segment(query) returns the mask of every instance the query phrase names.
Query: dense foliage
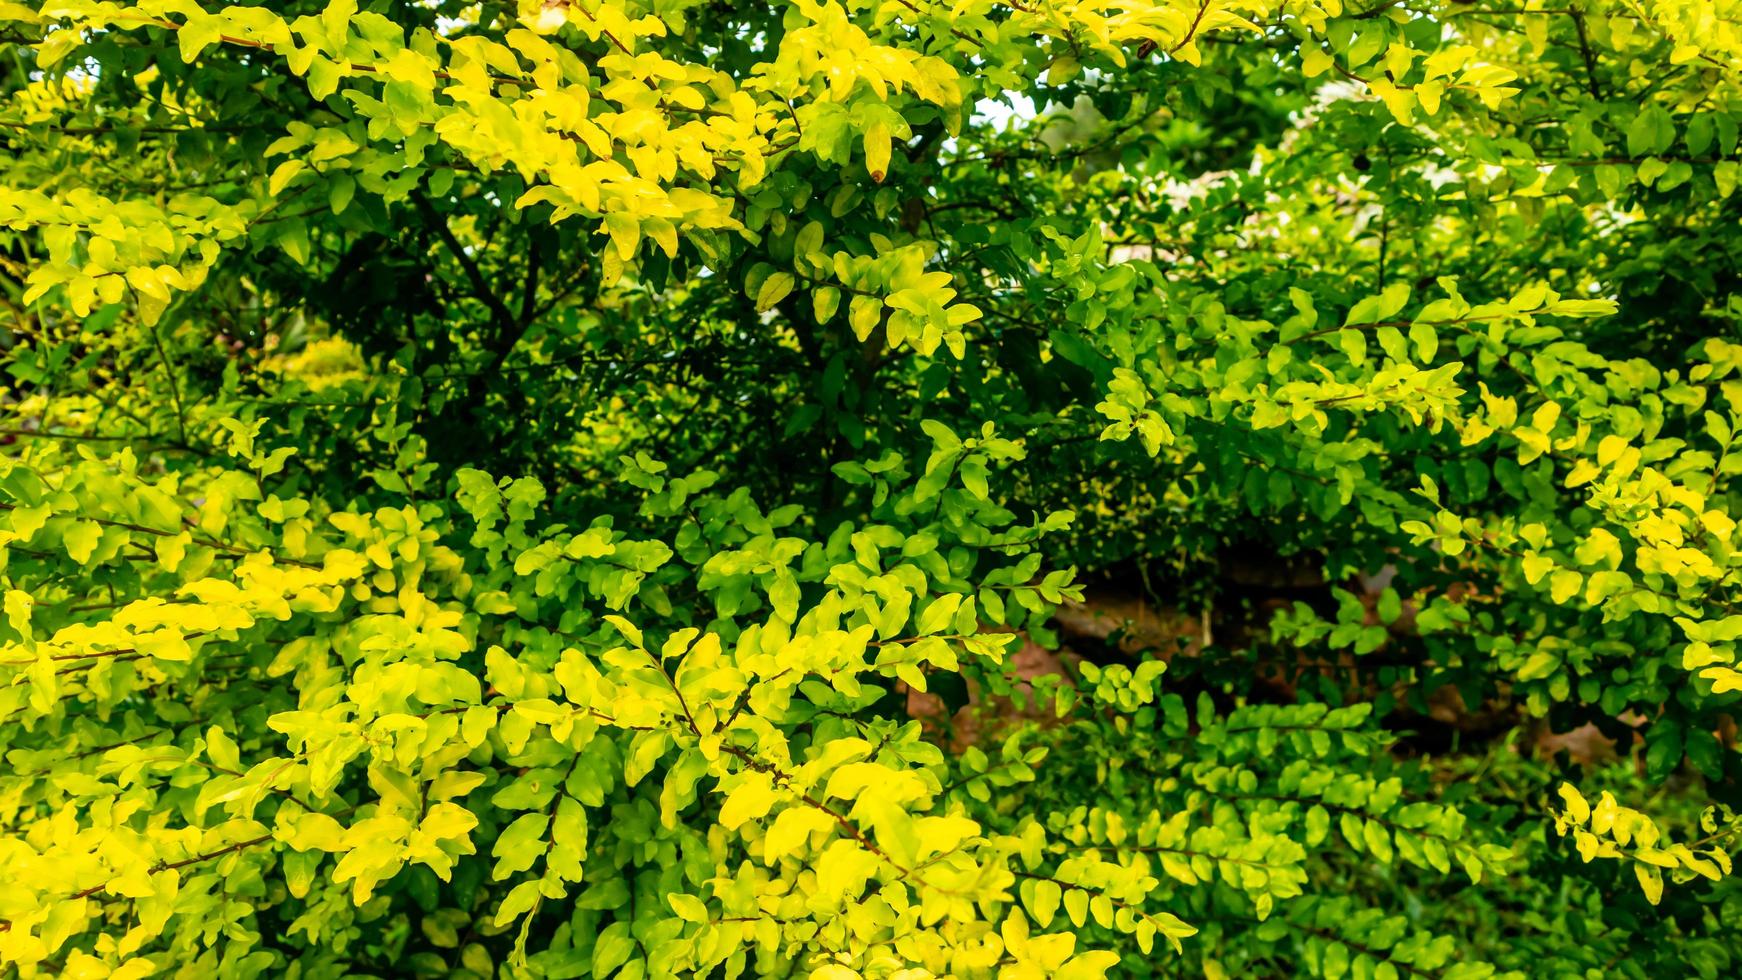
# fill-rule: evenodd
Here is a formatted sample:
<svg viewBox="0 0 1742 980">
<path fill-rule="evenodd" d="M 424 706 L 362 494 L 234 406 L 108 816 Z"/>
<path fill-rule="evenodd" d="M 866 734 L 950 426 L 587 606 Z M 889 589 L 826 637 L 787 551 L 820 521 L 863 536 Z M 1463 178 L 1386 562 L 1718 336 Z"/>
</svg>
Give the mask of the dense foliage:
<svg viewBox="0 0 1742 980">
<path fill-rule="evenodd" d="M 25 977 L 1144 977 L 1734 976 L 1742 967 L 1736 707 L 1742 696 L 1738 430 L 1742 430 L 1742 3 L 1737 0 L 589 0 L 269 0 L 0 0 L 0 358 L 8 375 L 0 424 L 0 971 Z M 1121 583 L 1185 626 L 1093 642 L 1054 617 Z M 1543 750 L 1542 733 L 1591 732 L 1614 753 Z"/>
</svg>

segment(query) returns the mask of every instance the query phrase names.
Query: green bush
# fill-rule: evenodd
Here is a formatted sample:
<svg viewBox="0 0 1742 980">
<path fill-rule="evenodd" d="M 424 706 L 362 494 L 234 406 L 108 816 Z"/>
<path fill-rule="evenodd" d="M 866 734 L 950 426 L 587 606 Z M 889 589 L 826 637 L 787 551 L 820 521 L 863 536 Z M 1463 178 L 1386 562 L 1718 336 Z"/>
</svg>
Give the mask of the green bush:
<svg viewBox="0 0 1742 980">
<path fill-rule="evenodd" d="M 1742 895 L 1735 881 L 1742 572 L 1731 477 L 1742 470 L 1742 201 L 1742 1 L 1727 0 L 521 0 L 297 0 L 226 6 L 187 0 L 0 0 L 0 358 L 8 375 L 0 456 L 0 970 L 22 977 L 886 978 L 1736 976 Z"/>
</svg>

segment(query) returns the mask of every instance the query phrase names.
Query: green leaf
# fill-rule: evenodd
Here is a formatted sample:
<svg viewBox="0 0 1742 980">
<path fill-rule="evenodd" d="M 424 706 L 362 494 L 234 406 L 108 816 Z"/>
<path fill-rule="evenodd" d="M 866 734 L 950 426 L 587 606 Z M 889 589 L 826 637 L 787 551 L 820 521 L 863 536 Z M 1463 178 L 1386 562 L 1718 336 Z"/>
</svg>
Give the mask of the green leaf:
<svg viewBox="0 0 1742 980">
<path fill-rule="evenodd" d="M 1675 139 L 1675 126 L 1667 111 L 1654 103 L 1636 114 L 1627 128 L 1627 147 L 1630 156 L 1637 157 L 1660 154 L 1668 150 Z"/>
<path fill-rule="evenodd" d="M 756 308 L 760 311 L 771 309 L 792 292 L 795 285 L 795 278 L 791 273 L 776 272 L 766 278 L 758 290 L 756 298 Z"/>
</svg>

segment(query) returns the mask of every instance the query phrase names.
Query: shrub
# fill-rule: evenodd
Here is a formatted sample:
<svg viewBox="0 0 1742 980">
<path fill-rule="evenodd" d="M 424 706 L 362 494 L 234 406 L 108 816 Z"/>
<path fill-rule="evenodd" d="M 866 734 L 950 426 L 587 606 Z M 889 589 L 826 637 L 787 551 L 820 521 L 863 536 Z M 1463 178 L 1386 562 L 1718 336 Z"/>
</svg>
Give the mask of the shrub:
<svg viewBox="0 0 1742 980">
<path fill-rule="evenodd" d="M 1 456 L 0 965 L 27 976 L 971 977 L 1230 976 L 1413 977 L 1734 975 L 1742 895 L 1728 874 L 1740 834 L 1734 712 L 1742 682 L 1733 446 L 1742 407 L 1742 237 L 1736 233 L 1742 6 L 1732 0 L 911 0 L 202 3 L 191 0 L 0 2 L 5 449 Z M 1068 626 L 1120 582 L 1168 632 Z M 1542 732 L 1587 733 L 1614 753 L 1539 751 Z"/>
</svg>

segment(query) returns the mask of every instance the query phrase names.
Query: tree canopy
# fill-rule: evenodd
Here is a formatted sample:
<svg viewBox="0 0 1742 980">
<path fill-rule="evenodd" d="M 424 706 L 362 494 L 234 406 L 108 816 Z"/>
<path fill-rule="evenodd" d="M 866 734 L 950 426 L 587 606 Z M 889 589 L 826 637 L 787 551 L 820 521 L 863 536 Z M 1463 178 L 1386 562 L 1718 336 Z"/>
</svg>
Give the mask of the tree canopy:
<svg viewBox="0 0 1742 980">
<path fill-rule="evenodd" d="M 868 978 L 1732 976 L 1742 967 L 1741 837 L 1742 563 L 1733 445 L 1742 424 L 1742 0 L 267 0 L 0 0 L 0 577 L 0 970 L 23 977 Z M 1082 632 L 1067 621 L 1119 587 L 1175 625 Z M 1545 734 L 1579 730 L 1612 750 L 1557 753 Z"/>
</svg>

